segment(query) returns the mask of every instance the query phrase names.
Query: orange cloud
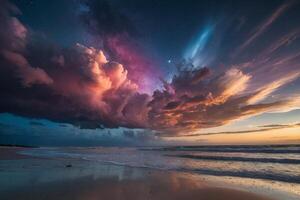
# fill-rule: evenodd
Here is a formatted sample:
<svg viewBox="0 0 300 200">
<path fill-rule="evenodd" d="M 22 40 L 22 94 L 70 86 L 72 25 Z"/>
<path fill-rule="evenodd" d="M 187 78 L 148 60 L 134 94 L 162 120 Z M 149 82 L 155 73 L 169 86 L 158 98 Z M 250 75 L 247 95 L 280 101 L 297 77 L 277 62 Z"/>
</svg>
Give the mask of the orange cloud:
<svg viewBox="0 0 300 200">
<path fill-rule="evenodd" d="M 222 74 L 213 77 L 203 76 L 201 80 L 195 84 L 191 81 L 199 71 L 208 69 L 204 68 L 188 72 L 182 71 L 174 77 L 172 81 L 164 91 L 156 91 L 153 96 L 153 100 L 149 104 L 150 108 L 149 117 L 150 127 L 171 135 L 175 132 L 179 134 L 185 134 L 199 129 L 220 126 L 235 120 L 255 115 L 266 112 L 276 111 L 293 107 L 300 104 L 297 99 L 283 99 L 271 102 L 261 102 L 280 87 L 294 80 L 299 77 L 299 72 L 289 75 L 271 83 L 267 83 L 256 90 L 259 92 L 248 92 L 248 87 L 253 88 L 252 77 L 235 68 L 230 69 Z M 168 88 L 173 88 L 171 93 Z"/>
</svg>

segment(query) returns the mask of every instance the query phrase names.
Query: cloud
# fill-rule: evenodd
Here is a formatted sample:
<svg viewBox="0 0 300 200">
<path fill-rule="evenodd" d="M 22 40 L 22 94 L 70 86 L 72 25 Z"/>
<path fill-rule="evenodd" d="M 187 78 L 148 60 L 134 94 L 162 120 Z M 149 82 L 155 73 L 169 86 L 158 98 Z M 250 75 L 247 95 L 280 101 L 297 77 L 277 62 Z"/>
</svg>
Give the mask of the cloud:
<svg viewBox="0 0 300 200">
<path fill-rule="evenodd" d="M 283 97 L 274 100 L 269 96 L 284 86 L 299 78 L 300 74 L 298 65 L 289 65 L 276 71 L 267 71 L 274 68 L 274 60 L 268 62 L 266 67 L 257 68 L 258 63 L 248 61 L 250 65 L 254 64 L 254 68 L 244 69 L 239 66 L 230 66 L 222 72 L 207 67 L 201 68 L 190 67 L 188 63 L 182 64 L 170 82 L 162 80 L 164 88 L 150 93 L 145 86 L 145 82 L 159 76 L 150 66 L 136 48 L 132 46 L 130 37 L 124 36 L 110 31 L 110 24 L 104 24 L 104 30 L 107 34 L 104 38 L 106 45 L 101 49 L 77 44 L 72 47 L 62 49 L 45 41 L 32 43 L 28 36 L 26 27 L 7 10 L 11 10 L 10 3 L 0 9 L 0 22 L 6 30 L 0 33 L 0 72 L 1 76 L 0 83 L 1 94 L 0 105 L 0 112 L 6 112 L 34 118 L 43 118 L 63 123 L 70 123 L 83 129 L 110 128 L 124 127 L 131 128 L 140 128 L 152 130 L 162 135 L 177 135 L 188 134 L 196 130 L 224 125 L 233 121 L 267 112 L 281 111 L 299 106 L 299 99 Z M 114 15 L 114 11 L 109 8 L 103 19 L 96 13 L 89 19 L 102 20 L 96 23 L 101 27 L 99 23 L 110 23 L 110 14 Z M 128 28 L 117 27 L 122 17 L 118 15 L 112 25 L 113 29 L 122 32 Z M 131 137 L 132 133 L 124 133 L 126 137 Z"/>
<path fill-rule="evenodd" d="M 13 16 L 15 12 L 12 5 L 5 1 L 1 1 L 0 23 L 4 30 L 0 35 L 0 70 L 1 74 L 5 74 L 1 80 L 1 94 L 0 111 L 13 113 L 25 116 L 50 119 L 54 121 L 70 123 L 78 126 L 82 128 L 125 127 L 145 127 L 146 106 L 149 96 L 138 92 L 139 86 L 133 81 L 128 78 L 128 71 L 122 64 L 107 59 L 102 50 L 84 46 L 80 44 L 68 49 L 60 49 L 49 43 L 39 38 L 34 39 L 43 41 L 33 43 L 27 33 L 27 29 L 18 19 Z"/>
<path fill-rule="evenodd" d="M 295 4 L 295 1 L 288 1 L 278 7 L 271 15 L 258 26 L 256 28 L 252 33 L 252 35 L 238 48 L 238 52 L 242 51 L 244 49 L 248 46 L 257 38 L 267 30 L 270 28 L 270 27 L 275 21 L 278 18 L 285 12 L 294 4 Z"/>
<path fill-rule="evenodd" d="M 0 123 L 0 129 L 4 129 L 9 128 L 12 126 L 4 123 Z"/>
<path fill-rule="evenodd" d="M 30 121 L 29 124 L 33 126 L 45 126 L 45 124 L 37 121 Z"/>
<path fill-rule="evenodd" d="M 122 13 L 111 4 L 110 2 L 102 0 L 82 0 L 81 3 L 86 9 L 81 13 L 81 17 L 83 21 L 90 31 L 95 34 L 99 35 L 102 37 L 111 36 L 115 36 L 121 34 L 126 34 L 135 36 L 138 35 L 138 32 L 134 25 L 129 17 Z"/>
<path fill-rule="evenodd" d="M 16 17 L 10 16 L 10 12 L 17 13 L 17 8 L 5 1 L 2 1 L 2 6 L 0 9 L 0 21 L 2 29 L 0 36 L 0 55 L 4 58 L 6 62 L 0 64 L 9 66 L 14 72 L 17 77 L 22 79 L 23 86 L 29 86 L 34 83 L 44 84 L 48 84 L 52 83 L 52 80 L 44 70 L 40 68 L 31 66 L 28 61 L 23 54 L 24 49 L 26 45 L 27 39 L 27 30 L 24 26 Z"/>
<path fill-rule="evenodd" d="M 289 128 L 295 128 L 300 127 L 300 123 L 297 123 L 293 124 L 272 124 L 260 126 L 262 128 L 256 129 L 247 130 L 231 131 L 218 132 L 204 133 L 200 133 L 192 134 L 182 135 L 182 137 L 193 137 L 202 136 L 219 135 L 225 135 L 240 134 L 257 133 L 270 131 L 275 130 L 279 130 Z M 169 137 L 173 137 L 171 136 L 166 136 Z M 177 136 L 175 137 L 179 137 L 181 136 Z"/>
<path fill-rule="evenodd" d="M 145 52 L 145 48 L 141 46 L 139 40 L 141 35 L 135 26 L 132 19 L 114 6 L 113 2 L 109 2 L 104 0 L 83 0 L 82 3 L 87 9 L 81 13 L 81 18 L 84 25 L 91 34 L 95 44 L 101 44 L 97 47 L 100 48 L 105 49 L 108 54 L 110 59 L 123 64 L 127 70 L 129 79 L 138 84 L 141 91 L 150 93 L 155 88 L 157 88 L 158 77 L 160 76 L 160 71 L 155 65 L 155 61 L 142 53 Z"/>
<path fill-rule="evenodd" d="M 2 99 L 2 112 L 8 112 L 17 113 L 23 115 L 48 118 L 55 121 L 68 122 L 79 126 L 85 128 L 117 127 L 121 126 L 132 127 L 140 127 L 142 119 L 143 109 L 146 109 L 144 101 L 148 99 L 148 95 L 137 93 L 138 85 L 128 79 L 127 75 L 128 71 L 119 63 L 107 60 L 102 51 L 86 47 L 78 44 L 69 52 L 61 52 L 64 57 L 65 63 L 63 66 L 50 61 L 53 56 L 49 55 L 48 60 L 42 60 L 47 64 L 43 66 L 45 71 L 51 75 L 53 82 L 46 86 L 31 85 L 31 87 L 24 88 L 20 88 L 21 93 L 12 96 L 8 94 L 12 88 L 7 88 L 7 98 Z M 28 92 L 33 95 L 28 98 Z"/>
<path fill-rule="evenodd" d="M 163 91 L 155 91 L 152 100 L 149 104 L 151 109 L 149 113 L 149 120 L 151 127 L 155 129 L 171 135 L 175 133 L 185 134 L 200 129 L 214 127 L 223 125 L 235 120 L 255 115 L 266 112 L 270 112 L 287 108 L 299 105 L 298 99 L 282 99 L 275 101 L 263 102 L 270 94 L 282 86 L 299 77 L 299 73 L 287 76 L 270 84 L 260 85 L 258 89 L 253 90 L 252 76 L 244 73 L 236 68 L 232 68 L 219 75 L 213 76 L 208 76 L 208 73 L 196 82 L 192 81 L 202 71 L 208 71 L 207 67 L 191 71 L 180 71 Z M 247 91 L 248 88 L 252 88 L 252 92 Z"/>
<path fill-rule="evenodd" d="M 277 90 L 281 87 L 293 81 L 299 77 L 300 76 L 300 72 L 297 72 L 295 73 L 288 74 L 278 80 L 276 80 L 270 83 L 265 85 L 256 92 L 257 93 L 250 98 L 249 98 L 247 103 L 251 104 L 254 103 L 258 102 L 264 99 L 270 95 L 272 93 Z"/>
<path fill-rule="evenodd" d="M 22 84 L 25 86 L 30 86 L 30 85 L 35 83 L 42 84 L 51 84 L 53 81 L 43 69 L 39 68 L 34 68 L 31 66 L 23 55 L 11 51 L 3 50 L 2 53 L 3 57 L 13 66 L 11 67 L 15 67 L 16 75 L 16 76 L 21 78 L 22 80 Z"/>
</svg>

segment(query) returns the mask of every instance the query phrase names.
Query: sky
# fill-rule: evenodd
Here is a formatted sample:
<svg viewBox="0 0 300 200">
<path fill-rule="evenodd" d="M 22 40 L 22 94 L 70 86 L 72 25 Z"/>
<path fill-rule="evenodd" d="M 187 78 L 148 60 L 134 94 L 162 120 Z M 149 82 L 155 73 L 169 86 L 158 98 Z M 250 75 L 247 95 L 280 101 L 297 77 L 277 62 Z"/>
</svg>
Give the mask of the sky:
<svg viewBox="0 0 300 200">
<path fill-rule="evenodd" d="M 300 143 L 300 4 L 297 0 L 251 1 L 207 1 L 188 1 L 88 0 L 0 0 L 0 82 L 1 91 L 0 108 L 0 144 L 9 144 L 48 146 L 98 146 L 193 145 L 222 144 L 283 144 Z"/>
</svg>

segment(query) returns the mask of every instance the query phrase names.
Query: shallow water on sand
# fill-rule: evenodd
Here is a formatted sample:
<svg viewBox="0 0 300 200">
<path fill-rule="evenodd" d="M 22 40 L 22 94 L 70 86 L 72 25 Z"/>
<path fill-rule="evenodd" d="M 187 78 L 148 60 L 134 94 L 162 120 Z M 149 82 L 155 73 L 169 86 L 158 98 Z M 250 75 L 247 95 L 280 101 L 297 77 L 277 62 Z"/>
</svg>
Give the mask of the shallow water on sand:
<svg viewBox="0 0 300 200">
<path fill-rule="evenodd" d="M 206 175 L 210 177 L 222 177 L 222 180 L 227 180 L 238 185 L 244 185 L 249 188 L 249 183 L 271 190 L 280 190 L 295 195 L 296 199 L 300 196 L 300 145 L 279 145 L 277 146 L 214 146 L 184 147 L 154 148 L 109 148 L 105 147 L 87 148 L 44 148 L 25 150 L 20 153 L 33 156 L 53 158 L 79 159 L 101 163 L 134 167 L 165 170 L 173 170 L 197 174 Z"/>
<path fill-rule="evenodd" d="M 282 182 L 300 184 L 300 145 L 291 145 L 289 146 L 254 146 L 198 147 L 153 148 L 142 149 L 134 148 L 109 148 L 105 147 L 89 148 L 50 148 L 26 150 L 21 153 L 33 156 L 51 157 L 76 158 L 92 161 L 95 161 L 135 167 L 144 167 L 158 169 L 198 172 L 204 174 L 220 176 L 245 177 L 250 178 L 263 179 Z"/>
<path fill-rule="evenodd" d="M 0 194 L 1 200 L 10 200 L 14 199 L 31 200 L 54 200 L 108 200 L 144 200 L 149 199 L 153 200 L 190 199 L 205 200 L 209 199 L 220 200 L 238 200 L 268 200 L 271 198 L 240 190 L 221 187 L 209 183 L 200 178 L 185 173 L 175 172 L 167 172 L 159 170 L 147 169 L 105 164 L 100 164 L 96 162 L 68 159 L 22 159 L 17 160 L 0 160 Z M 65 167 L 70 164 L 72 167 Z"/>
</svg>

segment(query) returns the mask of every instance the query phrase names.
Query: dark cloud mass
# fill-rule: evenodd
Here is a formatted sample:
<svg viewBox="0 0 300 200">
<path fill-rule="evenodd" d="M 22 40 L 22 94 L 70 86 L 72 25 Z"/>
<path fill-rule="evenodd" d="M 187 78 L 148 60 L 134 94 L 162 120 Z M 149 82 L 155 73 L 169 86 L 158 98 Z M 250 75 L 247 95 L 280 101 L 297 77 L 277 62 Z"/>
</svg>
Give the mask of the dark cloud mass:
<svg viewBox="0 0 300 200">
<path fill-rule="evenodd" d="M 134 36 L 139 35 L 136 28 L 129 17 L 122 13 L 111 5 L 108 1 L 98 0 L 82 0 L 81 2 L 84 9 L 81 15 L 83 21 L 91 32 L 102 37 L 108 37 L 125 34 L 123 35 Z"/>
<path fill-rule="evenodd" d="M 150 93 L 144 92 L 144 85 L 140 83 L 160 77 L 135 47 L 131 42 L 135 31 L 129 19 L 118 13 L 107 3 L 100 1 L 91 1 L 85 2 L 88 8 L 82 17 L 89 28 L 105 43 L 102 50 L 77 44 L 69 48 L 61 48 L 47 41 L 35 41 L 40 39 L 32 40 L 33 34 L 29 34 L 28 28 L 18 20 L 17 15 L 21 14 L 16 7 L 6 1 L 2 0 L 0 8 L 0 22 L 2 31 L 0 33 L 0 85 L 1 91 L 0 112 L 7 112 L 29 117 L 44 118 L 58 122 L 69 123 L 84 128 L 113 128 L 117 127 L 140 128 L 155 130 L 164 135 L 175 134 L 180 134 L 204 128 L 220 126 L 235 120 L 267 112 L 293 108 L 299 105 L 298 97 L 290 98 L 270 99 L 270 94 L 276 91 L 281 87 L 295 80 L 300 76 L 299 65 L 294 58 L 284 57 L 271 58 L 270 53 L 287 44 L 283 42 L 277 45 L 274 43 L 261 54 L 257 58 L 241 64 L 229 66 L 226 70 L 214 70 L 207 67 L 198 67 L 188 63 L 178 64 L 178 71 L 169 82 L 163 80 L 164 88 Z M 136 136 L 131 132 L 124 132 L 125 136 L 130 138 Z M 255 34 L 246 44 L 248 45 L 259 36 Z M 287 64 L 291 64 L 282 71 L 280 67 Z M 258 77 L 269 75 L 266 80 Z"/>
</svg>

